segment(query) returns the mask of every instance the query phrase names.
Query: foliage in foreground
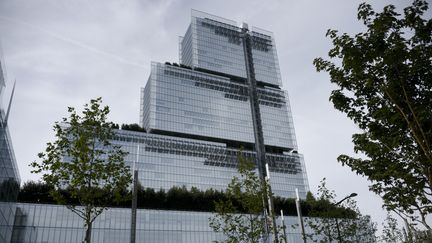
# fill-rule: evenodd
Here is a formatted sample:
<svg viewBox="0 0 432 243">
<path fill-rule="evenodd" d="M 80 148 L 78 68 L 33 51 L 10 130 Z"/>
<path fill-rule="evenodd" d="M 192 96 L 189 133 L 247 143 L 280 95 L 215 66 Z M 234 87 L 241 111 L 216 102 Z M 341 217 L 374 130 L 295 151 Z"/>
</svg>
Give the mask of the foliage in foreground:
<svg viewBox="0 0 432 243">
<path fill-rule="evenodd" d="M 14 178 L 8 178 L 0 182 L 0 202 L 13 202 L 17 200 L 17 198 L 19 191 L 19 185 L 18 181 Z"/>
<path fill-rule="evenodd" d="M 196 188 L 187 189 L 186 187 L 174 187 L 166 191 L 161 189 L 157 191 L 151 188 L 144 188 L 140 186 L 138 189 L 138 208 L 152 209 L 175 210 L 192 211 L 215 212 L 215 202 L 226 200 L 227 196 L 224 192 L 211 189 L 203 191 Z M 33 203 L 56 204 L 57 203 L 48 192 L 53 188 L 42 182 L 27 181 L 21 188 L 18 195 L 18 202 L 29 203 Z M 350 215 L 353 213 L 348 209 L 335 207 L 335 206 L 326 201 L 311 199 L 305 201 L 301 201 L 302 211 L 302 216 L 314 216 L 323 210 L 334 210 L 345 211 L 341 214 Z M 281 208 L 286 216 L 296 216 L 296 208 L 294 199 L 289 198 L 274 197 L 275 211 L 280 212 Z M 123 196 L 126 200 L 120 202 L 112 201 L 106 206 L 113 207 L 131 207 L 130 192 L 126 191 Z M 79 201 L 70 197 L 67 189 L 63 189 L 60 193 L 64 194 L 69 204 L 80 205 Z M 237 207 L 240 212 L 244 211 L 241 207 Z M 240 205 L 234 199 L 233 204 Z"/>
<path fill-rule="evenodd" d="M 428 1 L 414 0 L 412 5 L 404 9 L 403 14 L 396 13 L 394 5 L 386 6 L 381 13 L 376 13 L 369 4 L 363 3 L 358 7 L 358 19 L 364 23 L 367 31 L 351 36 L 345 33 L 340 35 L 336 30 L 328 30 L 327 36 L 331 38 L 334 46 L 328 53 L 329 57 L 337 59 L 336 63 L 320 58 L 313 60 L 317 71 L 324 71 L 330 73 L 330 81 L 339 87 L 331 92 L 330 98 L 335 108 L 343 112 L 358 125 L 362 132 L 353 135 L 354 151 L 363 154 L 368 158 L 364 159 L 341 154 L 338 158 L 339 162 L 350 167 L 356 173 L 367 177 L 372 183 L 370 189 L 383 198 L 385 208 L 413 221 L 423 224 L 427 229 L 431 228 L 425 217 L 432 212 L 432 38 L 432 20 L 423 18 L 428 9 Z"/>
<path fill-rule="evenodd" d="M 265 184 L 254 171 L 254 164 L 250 162 L 242 156 L 239 156 L 239 163 L 238 167 L 239 177 L 233 177 L 226 190 L 226 199 L 215 202 L 215 215 L 209 219 L 209 225 L 214 231 L 223 233 L 226 238 L 226 242 L 259 242 L 261 239 L 269 234 L 271 225 L 268 222 L 267 216 L 262 214 L 266 207 L 264 201 L 267 197 Z"/>
<path fill-rule="evenodd" d="M 73 212 L 83 219 L 86 229 L 85 242 L 90 243 L 92 223 L 108 206 L 113 201 L 120 201 L 125 198 L 121 196 L 131 181 L 130 167 L 125 166 L 124 159 L 126 153 L 117 146 L 111 144 L 110 140 L 113 136 L 112 123 L 107 121 L 109 106 L 101 107 L 102 99 L 98 98 L 85 105 L 81 117 L 73 107 L 68 107 L 69 117 L 55 123 L 54 130 L 56 138 L 54 142 L 49 142 L 44 152 L 37 155 L 42 161 L 30 163 L 33 168 L 32 173 L 42 174 L 42 179 L 48 187 L 50 195 L 57 203 L 66 205 Z M 76 201 L 83 207 L 76 207 L 77 204 L 71 204 L 71 199 Z M 62 193 L 67 187 L 67 194 Z"/>
<path fill-rule="evenodd" d="M 342 202 L 340 207 L 336 207 L 336 195 L 334 191 L 330 190 L 326 187 L 326 180 L 324 178 L 318 187 L 318 196 L 316 200 L 310 193 L 307 198 L 307 202 L 312 203 L 316 203 L 322 206 L 321 210 L 310 212 L 315 217 L 306 219 L 306 224 L 311 228 L 312 233 L 307 236 L 314 242 L 326 243 L 328 242 L 337 241 L 349 243 L 352 242 L 360 242 L 365 243 L 372 242 L 376 242 L 376 238 L 375 234 L 377 230 L 375 223 L 372 222 L 370 216 L 361 214 L 356 204 L 356 201 L 350 198 Z"/>
<path fill-rule="evenodd" d="M 417 229 L 411 225 L 404 219 L 405 223 L 405 227 L 399 228 L 397 220 L 388 212 L 385 222 L 383 222 L 383 228 L 382 233 L 380 237 L 380 241 L 384 243 L 415 243 L 432 242 L 432 231 L 428 230 L 421 230 Z"/>
<path fill-rule="evenodd" d="M 381 241 L 387 243 L 395 243 L 404 242 L 403 239 L 403 235 L 402 230 L 399 229 L 398 226 L 397 220 L 390 215 L 392 214 L 387 214 L 386 220 L 383 224 L 383 229 L 380 238 Z"/>
</svg>

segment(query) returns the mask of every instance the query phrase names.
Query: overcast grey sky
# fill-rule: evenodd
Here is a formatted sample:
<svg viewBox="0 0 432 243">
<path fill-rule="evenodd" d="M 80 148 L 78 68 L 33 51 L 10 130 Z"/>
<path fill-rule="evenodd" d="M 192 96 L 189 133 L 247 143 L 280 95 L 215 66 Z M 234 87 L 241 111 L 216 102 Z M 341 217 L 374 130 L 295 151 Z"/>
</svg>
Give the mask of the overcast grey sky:
<svg viewBox="0 0 432 243">
<path fill-rule="evenodd" d="M 138 0 L 102 0 L 98 1 L 78 0 L 0 0 L 0 37 L 8 80 L 7 99 L 14 79 L 18 81 L 9 123 L 11 134 L 22 181 L 37 180 L 38 176 L 31 174 L 28 164 L 37 158 L 37 153 L 44 150 L 46 142 L 53 140 L 52 124 L 67 115 L 67 106 L 80 108 L 91 99 L 100 96 L 111 109 L 111 120 L 116 123 L 138 123 L 140 87 L 144 87 L 149 74 L 151 61 L 178 62 L 178 36 L 183 35 L 190 21 L 190 10 L 195 9 L 272 31 L 275 37 L 284 89 L 289 92 L 299 149 L 305 158 L 311 191 L 315 193 L 320 180 L 326 176 L 329 188 L 336 190 L 339 200 L 352 192 L 359 193 L 357 199 L 362 212 L 370 215 L 380 224 L 385 215 L 379 197 L 368 191 L 368 182 L 336 162 L 338 154 L 353 154 L 351 136 L 357 130 L 354 124 L 343 114 L 335 110 L 328 99 L 332 87 L 327 74 L 317 73 L 312 65 L 312 60 L 319 56 L 325 57 L 330 47 L 330 42 L 325 36 L 326 30 L 330 28 L 350 33 L 361 32 L 363 28 L 356 18 L 356 12 L 360 1 L 333 0 L 321 1 L 304 0 L 300 1 L 284 0 L 211 1 L 193 0 L 178 1 Z M 405 7 L 409 2 L 403 0 L 372 3 L 377 10 L 389 3 Z"/>
</svg>

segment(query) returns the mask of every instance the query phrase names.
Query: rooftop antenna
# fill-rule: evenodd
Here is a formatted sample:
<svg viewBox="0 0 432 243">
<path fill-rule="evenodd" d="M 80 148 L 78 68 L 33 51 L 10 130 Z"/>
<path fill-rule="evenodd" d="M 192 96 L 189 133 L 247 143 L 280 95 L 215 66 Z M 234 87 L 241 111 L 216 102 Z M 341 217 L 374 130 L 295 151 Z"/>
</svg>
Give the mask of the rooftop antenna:
<svg viewBox="0 0 432 243">
<path fill-rule="evenodd" d="M 8 118 L 10 113 L 11 105 L 13 100 L 14 92 L 15 92 L 16 80 L 15 80 L 12 91 L 11 96 L 9 102 L 9 103 L 6 114 L 4 122 L 4 126 L 8 125 L 7 124 Z"/>
</svg>

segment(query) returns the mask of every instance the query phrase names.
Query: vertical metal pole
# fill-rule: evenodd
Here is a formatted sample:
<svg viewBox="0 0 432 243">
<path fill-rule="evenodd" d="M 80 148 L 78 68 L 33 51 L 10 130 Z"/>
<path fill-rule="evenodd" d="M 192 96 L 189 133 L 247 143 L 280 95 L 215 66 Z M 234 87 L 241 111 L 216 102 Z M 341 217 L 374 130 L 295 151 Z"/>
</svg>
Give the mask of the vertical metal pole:
<svg viewBox="0 0 432 243">
<path fill-rule="evenodd" d="M 266 188 L 267 192 L 267 194 L 268 206 L 270 215 L 273 215 L 275 212 L 273 210 L 272 198 L 270 192 L 268 188 Z M 265 166 L 266 172 L 266 186 L 269 187 L 270 185 L 270 174 L 268 165 L 266 162 Z"/>
<path fill-rule="evenodd" d="M 284 242 L 286 243 L 288 242 L 287 239 L 286 226 L 284 220 L 283 210 L 280 211 L 281 215 L 281 223 L 283 230 Z"/>
<path fill-rule="evenodd" d="M 131 216 L 131 230 L 130 241 L 131 243 L 135 243 L 136 239 L 136 221 L 137 207 L 137 203 L 138 177 L 138 171 L 136 168 L 136 163 L 138 162 L 139 154 L 139 145 L 137 145 L 137 152 L 136 161 L 134 162 L 133 171 L 134 169 L 133 184 L 132 202 L 132 206 L 131 211 L 132 209 Z"/>
<path fill-rule="evenodd" d="M 131 243 L 135 243 L 136 239 L 136 223 L 137 205 L 137 186 L 138 174 L 138 170 L 134 170 L 133 186 L 132 201 L 132 206 L 131 225 L 131 234 L 130 241 Z"/>
<path fill-rule="evenodd" d="M 298 190 L 297 188 L 295 189 L 296 193 L 296 207 L 298 216 L 299 224 L 301 228 L 301 231 L 303 242 L 306 243 L 306 237 L 305 232 L 304 225 L 301 212 L 300 200 Z"/>
<path fill-rule="evenodd" d="M 272 216 L 273 226 L 274 238 L 275 242 L 278 242 L 278 233 L 276 221 L 276 216 L 274 210 L 274 205 L 271 188 L 270 181 L 270 175 L 269 166 L 267 162 L 265 165 L 266 171 L 266 175 L 267 189 L 268 205 L 271 218 Z"/>
<path fill-rule="evenodd" d="M 243 47 L 245 60 L 248 85 L 248 89 L 251 108 L 253 126 L 254 132 L 255 144 L 255 148 L 257 159 L 257 165 L 260 178 L 264 183 L 266 181 L 265 158 L 265 148 L 260 109 L 259 105 L 259 101 L 256 84 L 252 53 L 251 39 L 247 25 L 243 24 L 241 36 L 243 43 Z M 276 224 L 276 218 L 274 213 L 269 212 L 273 222 L 272 221 L 274 236 L 274 241 L 278 243 L 278 238 Z M 271 196 L 271 187 L 272 186 L 268 185 L 268 192 Z M 266 225 L 269 223 L 266 217 L 265 223 Z M 272 200 L 269 202 L 272 204 Z M 273 208 L 273 204 L 271 207 Z"/>
<path fill-rule="evenodd" d="M 359 194 L 356 193 L 351 193 L 351 194 L 347 196 L 338 202 L 334 204 L 334 206 L 338 206 L 340 204 L 344 201 L 350 198 L 355 197 Z M 336 218 L 337 235 L 339 243 L 340 242 L 342 242 L 339 226 L 338 219 L 336 216 L 335 220 Z"/>
</svg>

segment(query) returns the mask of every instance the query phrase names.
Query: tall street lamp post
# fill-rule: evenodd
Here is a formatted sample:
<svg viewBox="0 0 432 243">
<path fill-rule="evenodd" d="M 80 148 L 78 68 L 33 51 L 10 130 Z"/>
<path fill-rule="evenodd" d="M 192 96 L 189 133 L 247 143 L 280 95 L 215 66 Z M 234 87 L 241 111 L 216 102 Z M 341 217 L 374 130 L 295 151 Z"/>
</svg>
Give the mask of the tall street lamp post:
<svg viewBox="0 0 432 243">
<path fill-rule="evenodd" d="M 337 206 L 343 202 L 344 201 L 350 198 L 354 197 L 358 195 L 357 193 L 351 193 L 351 194 L 347 196 L 335 204 L 333 205 Z M 338 218 L 336 216 L 336 224 L 338 236 L 338 239 L 339 243 L 342 243 L 340 231 L 338 222 Z"/>
</svg>

